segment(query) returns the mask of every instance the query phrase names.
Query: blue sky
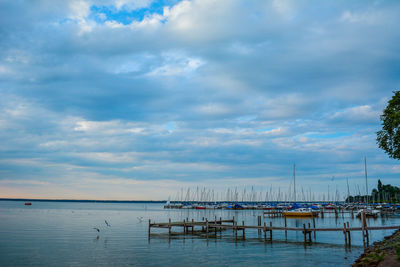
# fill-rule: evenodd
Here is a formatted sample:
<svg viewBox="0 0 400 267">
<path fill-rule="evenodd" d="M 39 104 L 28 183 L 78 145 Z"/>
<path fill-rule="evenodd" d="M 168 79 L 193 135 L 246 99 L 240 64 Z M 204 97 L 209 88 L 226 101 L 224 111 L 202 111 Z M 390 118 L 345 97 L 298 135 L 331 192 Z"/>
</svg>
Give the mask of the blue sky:
<svg viewBox="0 0 400 267">
<path fill-rule="evenodd" d="M 400 88 L 400 34 L 398 30 L 400 6 L 398 1 L 224 1 L 200 0 L 184 1 L 110 0 L 43 1 L 1 1 L 0 9 L 0 197 L 107 199 L 166 199 L 182 189 L 206 188 L 224 196 L 228 189 L 248 192 L 253 187 L 256 192 L 282 191 L 286 194 L 291 187 L 292 167 L 296 163 L 297 188 L 312 192 L 319 200 L 336 190 L 342 198 L 347 192 L 345 179 L 349 179 L 351 193 L 365 190 L 364 171 L 364 156 L 368 164 L 369 189 L 376 186 L 377 179 L 397 185 L 400 168 L 397 160 L 391 159 L 377 147 L 375 139 L 380 126 L 379 117 L 393 91 Z"/>
</svg>

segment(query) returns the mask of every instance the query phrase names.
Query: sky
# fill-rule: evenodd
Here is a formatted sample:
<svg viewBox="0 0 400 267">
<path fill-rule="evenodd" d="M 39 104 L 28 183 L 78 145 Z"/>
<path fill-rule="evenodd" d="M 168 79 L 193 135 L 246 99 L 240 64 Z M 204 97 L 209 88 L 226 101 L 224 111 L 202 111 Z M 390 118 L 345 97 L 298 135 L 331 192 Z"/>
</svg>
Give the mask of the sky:
<svg viewBox="0 0 400 267">
<path fill-rule="evenodd" d="M 220 199 L 230 190 L 264 192 L 292 192 L 293 164 L 295 164 L 297 192 L 310 192 L 320 199 L 334 193 L 342 198 L 347 194 L 347 179 L 351 195 L 365 190 L 364 158 L 366 158 L 369 191 L 376 186 L 377 180 L 399 186 L 400 167 L 398 160 L 390 159 L 376 144 L 376 132 L 381 129 L 380 115 L 394 91 L 400 89 L 400 1 L 355 1 L 279 0 L 254 1 L 228 0 L 118 0 L 24 1 L 2 0 L 0 4 L 0 198 L 155 200 L 175 199 L 188 190 L 213 190 Z"/>
</svg>

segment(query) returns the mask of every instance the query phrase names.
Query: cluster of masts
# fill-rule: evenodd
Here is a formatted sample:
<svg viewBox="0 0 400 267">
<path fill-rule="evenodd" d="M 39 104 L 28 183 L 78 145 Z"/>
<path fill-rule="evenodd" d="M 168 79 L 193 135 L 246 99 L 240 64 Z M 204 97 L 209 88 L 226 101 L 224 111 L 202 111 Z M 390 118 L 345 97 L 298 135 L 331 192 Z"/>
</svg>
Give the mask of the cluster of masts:
<svg viewBox="0 0 400 267">
<path fill-rule="evenodd" d="M 336 191 L 331 193 L 328 184 L 328 190 L 327 194 L 323 193 L 316 193 L 311 191 L 311 186 L 307 189 L 301 187 L 301 191 L 296 190 L 296 180 L 295 169 L 296 165 L 294 163 L 293 168 L 293 180 L 291 181 L 287 192 L 282 191 L 279 186 L 277 191 L 272 189 L 272 185 L 265 191 L 256 191 L 252 185 L 251 190 L 247 191 L 246 187 L 240 190 L 236 187 L 227 189 L 226 192 L 216 191 L 213 189 L 208 189 L 205 187 L 201 188 L 197 187 L 195 190 L 191 190 L 191 188 L 187 188 L 186 193 L 182 187 L 181 190 L 177 192 L 175 199 L 172 201 L 179 202 L 219 202 L 223 201 L 228 202 L 269 202 L 273 201 L 282 202 L 294 201 L 311 202 L 319 201 L 328 202 L 335 202 L 344 201 L 350 197 L 350 192 L 348 180 L 346 178 L 347 186 L 347 194 L 342 194 L 342 197 L 336 186 Z M 364 158 L 364 167 L 366 184 L 365 185 L 367 200 L 368 203 L 368 190 L 367 171 L 366 158 Z M 358 196 L 361 196 L 360 187 L 357 184 L 356 192 L 358 188 Z"/>
<path fill-rule="evenodd" d="M 219 191 L 209 188 L 204 187 L 200 188 L 199 187 L 193 188 L 180 189 L 171 200 L 173 202 L 219 202 L 223 201 L 228 202 L 270 202 L 274 201 L 281 202 L 287 202 L 295 200 L 304 202 L 323 201 L 332 202 L 345 201 L 346 195 L 339 192 L 337 188 L 334 192 L 330 192 L 328 187 L 328 194 L 312 192 L 311 188 L 305 189 L 302 186 L 298 192 L 294 193 L 290 186 L 286 192 L 279 187 L 276 189 L 271 186 L 265 190 L 255 190 L 254 187 L 248 188 L 240 188 L 236 187 L 232 188 L 227 188 L 226 191 Z"/>
</svg>

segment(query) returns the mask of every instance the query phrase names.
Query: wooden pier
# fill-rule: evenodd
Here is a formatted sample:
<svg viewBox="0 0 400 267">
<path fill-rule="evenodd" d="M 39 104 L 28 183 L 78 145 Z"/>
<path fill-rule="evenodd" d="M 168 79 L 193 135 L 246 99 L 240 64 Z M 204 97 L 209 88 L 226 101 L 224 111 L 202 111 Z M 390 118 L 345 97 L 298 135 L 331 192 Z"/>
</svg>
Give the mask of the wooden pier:
<svg viewBox="0 0 400 267">
<path fill-rule="evenodd" d="M 273 231 L 285 231 L 285 236 L 287 239 L 287 231 L 299 231 L 303 233 L 304 237 L 304 242 L 312 242 L 312 233 L 315 241 L 317 232 L 321 232 L 336 231 L 343 232 L 344 236 L 345 245 L 351 245 L 351 232 L 358 231 L 362 231 L 363 243 L 364 247 L 369 246 L 369 235 L 368 231 L 377 230 L 389 230 L 400 229 L 400 226 L 390 226 L 368 227 L 365 213 L 361 215 L 362 227 L 350 227 L 348 222 L 343 224 L 343 228 L 316 228 L 315 224 L 315 220 L 313 217 L 313 224 L 311 228 L 311 223 L 303 224 L 303 227 L 287 227 L 286 218 L 285 219 L 285 226 L 273 226 L 271 221 L 268 226 L 265 221 L 263 225 L 261 223 L 261 216 L 258 216 L 258 225 L 245 225 L 244 221 L 239 225 L 235 218 L 229 219 L 216 218 L 213 220 L 204 219 L 201 221 L 196 221 L 187 219 L 182 222 L 172 222 L 170 218 L 167 223 L 157 223 L 149 221 L 148 233 L 150 238 L 151 228 L 163 228 L 168 229 L 170 235 L 172 232 L 172 228 L 183 228 L 183 234 L 204 233 L 205 233 L 207 239 L 210 234 L 214 233 L 216 237 L 218 231 L 229 230 L 233 230 L 235 238 L 235 240 L 238 240 L 238 232 L 242 232 L 242 239 L 245 240 L 245 234 L 246 230 L 258 230 L 258 234 L 264 233 L 264 240 L 267 241 L 267 234 L 268 232 L 269 240 L 272 241 L 273 235 Z"/>
</svg>

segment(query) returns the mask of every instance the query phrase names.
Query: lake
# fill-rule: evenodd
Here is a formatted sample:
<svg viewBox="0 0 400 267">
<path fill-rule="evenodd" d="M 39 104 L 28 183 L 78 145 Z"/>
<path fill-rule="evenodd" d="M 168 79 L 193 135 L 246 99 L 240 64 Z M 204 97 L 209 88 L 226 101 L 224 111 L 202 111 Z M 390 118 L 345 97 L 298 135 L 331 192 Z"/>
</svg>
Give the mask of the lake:
<svg viewBox="0 0 400 267">
<path fill-rule="evenodd" d="M 200 220 L 203 216 L 211 220 L 215 216 L 226 219 L 234 217 L 239 221 L 251 225 L 257 225 L 257 216 L 262 215 L 262 210 L 175 210 L 164 209 L 161 203 L 91 203 L 69 202 L 44 202 L 32 201 L 32 206 L 25 206 L 23 201 L 0 201 L 0 266 L 159 266 L 163 265 L 186 266 L 259 266 L 264 265 L 295 266 L 313 266 L 317 265 L 332 266 L 348 266 L 363 252 L 361 232 L 352 232 L 352 245 L 350 249 L 344 245 L 344 236 L 342 232 L 318 232 L 316 240 L 311 244 L 304 245 L 302 232 L 289 232 L 286 240 L 283 231 L 273 231 L 273 242 L 264 242 L 263 235 L 258 235 L 257 230 L 246 231 L 246 240 L 240 240 L 241 232 L 236 243 L 232 231 L 225 231 L 215 237 L 211 234 L 208 240 L 200 235 L 168 235 L 168 229 L 152 229 L 150 239 L 148 233 L 148 220 L 159 222 L 168 222 L 169 217 L 174 221 L 181 221 L 186 218 Z M 316 227 L 343 227 L 343 222 L 350 222 L 350 226 L 357 227 L 361 225 L 360 220 L 351 218 L 349 214 L 335 218 L 333 214 L 326 214 L 324 218 L 316 218 Z M 400 218 L 380 218 L 368 220 L 368 225 L 400 225 Z M 370 231 L 370 242 L 381 240 L 385 236 L 392 234 L 394 230 Z M 303 223 L 309 223 L 311 219 L 287 219 L 288 227 L 302 227 Z M 262 223 L 272 221 L 274 226 L 284 225 L 284 219 L 264 217 Z M 105 220 L 112 226 L 107 227 Z M 99 232 L 92 228 L 99 228 Z"/>
</svg>

